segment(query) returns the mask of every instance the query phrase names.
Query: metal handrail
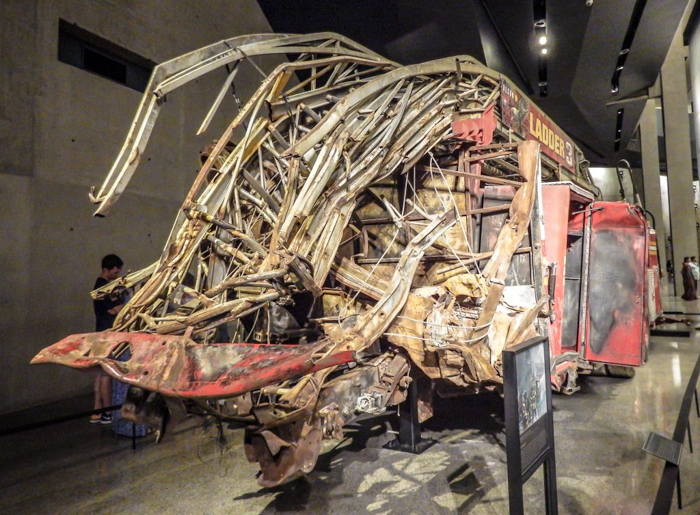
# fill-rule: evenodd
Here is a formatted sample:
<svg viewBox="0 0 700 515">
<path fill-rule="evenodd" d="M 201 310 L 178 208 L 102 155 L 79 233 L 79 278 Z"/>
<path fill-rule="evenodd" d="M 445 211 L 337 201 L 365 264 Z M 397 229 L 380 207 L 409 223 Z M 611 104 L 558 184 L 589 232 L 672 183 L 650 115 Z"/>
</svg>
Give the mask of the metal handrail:
<svg viewBox="0 0 700 515">
<path fill-rule="evenodd" d="M 670 512 L 673 496 L 674 488 L 678 481 L 679 488 L 678 494 L 679 508 L 681 507 L 681 497 L 679 477 L 680 471 L 679 466 L 666 462 L 653 507 L 652 515 L 666 515 Z M 700 376 L 700 355 L 699 355 L 684 395 L 673 436 L 673 440 L 683 445 L 688 427 L 690 410 L 694 394 L 697 395 L 696 391 L 698 380 Z"/>
</svg>

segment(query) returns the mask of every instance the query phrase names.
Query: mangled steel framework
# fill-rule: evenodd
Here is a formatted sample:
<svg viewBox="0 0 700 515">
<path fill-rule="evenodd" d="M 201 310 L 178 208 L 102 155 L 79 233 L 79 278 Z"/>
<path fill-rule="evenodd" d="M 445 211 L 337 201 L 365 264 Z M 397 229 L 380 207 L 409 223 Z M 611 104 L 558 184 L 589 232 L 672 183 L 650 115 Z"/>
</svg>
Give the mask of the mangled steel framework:
<svg viewBox="0 0 700 515">
<path fill-rule="evenodd" d="M 209 415 L 246 428 L 246 454 L 261 465 L 260 484 L 268 486 L 287 482 L 313 469 L 324 438 L 340 438 L 343 426 L 362 413 L 378 413 L 405 400 L 409 382 L 419 381 L 422 419 L 430 417 L 433 390 L 446 395 L 501 387 L 501 351 L 536 333 L 539 317 L 549 314 L 540 259 L 539 181 L 562 178 L 563 168 L 540 153 L 538 142 L 524 140 L 501 126 L 498 101 L 503 77 L 466 56 L 402 67 L 335 33 L 308 35 L 259 35 L 236 38 L 201 49 L 156 67 L 125 143 L 101 189 L 90 194 L 100 216 L 106 214 L 125 188 L 137 166 L 166 95 L 202 75 L 226 67 L 229 73 L 200 131 L 206 129 L 243 64 L 265 54 L 289 58 L 268 75 L 217 141 L 203 152 L 203 165 L 180 210 L 160 260 L 94 293 L 105 296 L 116 287 L 142 285 L 120 313 L 111 332 L 70 336 L 39 353 L 33 363 L 54 362 L 78 368 L 102 366 L 110 375 L 133 386 L 124 415 L 162 427 L 166 418 L 188 413 Z M 505 286 L 516 257 L 528 267 L 523 284 Z M 132 354 L 128 362 L 115 359 L 127 347 Z M 586 182 L 575 173 L 567 178 Z M 485 206 L 484 197 L 498 201 Z"/>
</svg>

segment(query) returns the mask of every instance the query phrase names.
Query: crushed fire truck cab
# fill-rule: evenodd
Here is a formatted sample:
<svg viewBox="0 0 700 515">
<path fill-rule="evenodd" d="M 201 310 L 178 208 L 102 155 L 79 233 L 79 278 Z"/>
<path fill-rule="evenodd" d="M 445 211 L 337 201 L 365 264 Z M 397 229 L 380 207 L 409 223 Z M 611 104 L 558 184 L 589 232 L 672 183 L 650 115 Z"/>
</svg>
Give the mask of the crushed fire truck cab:
<svg viewBox="0 0 700 515">
<path fill-rule="evenodd" d="M 405 401 L 411 384 L 417 386 L 419 420 L 431 417 L 434 397 L 502 390 L 502 350 L 539 334 L 550 333 L 554 384 L 560 391 L 573 392 L 578 372 L 594 370 L 594 364 L 639 365 L 644 361 L 648 312 L 646 289 L 648 234 L 640 209 L 625 203 L 598 202 L 583 154 L 569 137 L 505 77 L 465 55 L 403 67 L 336 33 L 305 35 L 268 34 L 238 37 L 206 47 L 156 66 L 119 156 L 101 187 L 89 195 L 101 217 L 112 208 L 136 170 L 165 99 L 183 85 L 215 70 L 229 72 L 199 132 L 205 131 L 239 72 L 259 56 L 278 56 L 281 62 L 242 105 L 226 130 L 202 152 L 202 167 L 177 213 L 171 234 L 156 262 L 92 293 L 95 299 L 112 293 L 115 288 L 138 287 L 108 332 L 69 336 L 40 352 L 32 363 L 55 363 L 76 368 L 102 367 L 111 376 L 132 386 L 122 409 L 123 417 L 160 428 L 189 413 L 245 428 L 246 457 L 260 465 L 259 483 L 267 487 L 287 482 L 313 470 L 324 439 L 341 439 L 344 426 L 360 416 L 380 413 Z"/>
</svg>

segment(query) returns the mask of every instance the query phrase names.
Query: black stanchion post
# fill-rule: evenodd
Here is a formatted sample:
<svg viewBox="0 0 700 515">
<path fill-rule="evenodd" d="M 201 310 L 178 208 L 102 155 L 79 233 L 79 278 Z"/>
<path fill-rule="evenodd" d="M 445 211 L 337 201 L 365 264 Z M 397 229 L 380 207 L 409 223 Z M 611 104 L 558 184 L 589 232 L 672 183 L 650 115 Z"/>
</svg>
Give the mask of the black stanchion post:
<svg viewBox="0 0 700 515">
<path fill-rule="evenodd" d="M 651 432 L 644 446 L 644 450 L 666 461 L 652 511 L 652 515 L 668 515 L 672 506 L 674 483 L 677 491 L 678 508 L 682 510 L 682 499 L 680 469 L 681 450 L 687 433 L 690 447 L 692 453 L 692 446 L 689 419 L 689 415 L 694 396 L 696 401 L 696 409 L 698 409 L 698 401 L 697 386 L 700 379 L 700 356 L 698 356 L 693 371 L 686 387 L 672 439 L 661 436 Z M 649 447 L 648 443 L 657 443 Z"/>
<path fill-rule="evenodd" d="M 692 438 L 690 423 L 688 420 L 687 431 L 689 443 L 689 449 L 692 455 L 693 451 L 693 447 Z"/>
<path fill-rule="evenodd" d="M 697 416 L 700 417 L 700 403 L 698 399 L 698 394 L 697 389 L 696 387 L 694 395 L 695 397 L 695 402 L 696 406 Z"/>
<path fill-rule="evenodd" d="M 552 456 L 545 462 L 544 467 L 545 489 L 545 500 L 546 504 L 545 506 L 547 514 L 557 514 L 558 512 L 557 490 L 556 483 L 556 466 L 554 454 L 552 452 Z"/>
<path fill-rule="evenodd" d="M 418 398 L 417 381 L 414 379 L 410 384 L 408 388 L 408 396 L 407 400 L 402 407 L 399 418 L 399 431 L 398 438 L 385 444 L 384 448 L 417 454 L 420 454 L 437 442 L 432 439 L 423 439 L 421 436 L 421 430 L 418 415 Z"/>
</svg>

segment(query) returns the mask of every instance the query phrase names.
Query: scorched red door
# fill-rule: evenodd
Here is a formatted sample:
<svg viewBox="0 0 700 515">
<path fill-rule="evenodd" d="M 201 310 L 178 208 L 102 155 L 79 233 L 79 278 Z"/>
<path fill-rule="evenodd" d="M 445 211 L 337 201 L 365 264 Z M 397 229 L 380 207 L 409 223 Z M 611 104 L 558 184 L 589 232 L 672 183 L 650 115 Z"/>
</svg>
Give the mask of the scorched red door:
<svg viewBox="0 0 700 515">
<path fill-rule="evenodd" d="M 588 278 L 588 315 L 584 356 L 588 361 L 635 366 L 641 365 L 648 338 L 648 312 L 646 306 L 646 278 L 648 245 L 647 226 L 643 214 L 638 208 L 623 202 L 596 202 L 590 206 L 591 229 L 590 256 Z"/>
</svg>

